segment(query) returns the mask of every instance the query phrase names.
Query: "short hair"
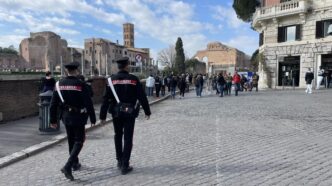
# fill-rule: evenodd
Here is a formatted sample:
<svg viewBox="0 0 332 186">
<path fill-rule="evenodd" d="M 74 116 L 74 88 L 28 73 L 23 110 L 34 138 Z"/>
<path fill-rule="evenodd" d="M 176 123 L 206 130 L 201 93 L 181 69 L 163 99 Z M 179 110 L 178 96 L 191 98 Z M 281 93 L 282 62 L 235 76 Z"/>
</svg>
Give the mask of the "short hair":
<svg viewBox="0 0 332 186">
<path fill-rule="evenodd" d="M 48 70 L 45 74 L 46 76 L 50 76 L 51 74 L 50 70 L 49 72 Z"/>
</svg>

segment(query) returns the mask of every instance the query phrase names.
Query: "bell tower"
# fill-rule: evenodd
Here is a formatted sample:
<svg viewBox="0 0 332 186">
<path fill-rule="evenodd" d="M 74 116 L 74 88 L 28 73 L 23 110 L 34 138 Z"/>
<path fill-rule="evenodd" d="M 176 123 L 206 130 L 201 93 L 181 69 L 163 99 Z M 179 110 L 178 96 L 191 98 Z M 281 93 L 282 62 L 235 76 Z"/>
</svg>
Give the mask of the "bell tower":
<svg viewBox="0 0 332 186">
<path fill-rule="evenodd" d="M 134 24 L 130 23 L 126 23 L 124 24 L 123 25 L 123 32 L 124 42 L 124 46 L 128 48 L 133 48 L 135 47 L 134 42 Z"/>
</svg>

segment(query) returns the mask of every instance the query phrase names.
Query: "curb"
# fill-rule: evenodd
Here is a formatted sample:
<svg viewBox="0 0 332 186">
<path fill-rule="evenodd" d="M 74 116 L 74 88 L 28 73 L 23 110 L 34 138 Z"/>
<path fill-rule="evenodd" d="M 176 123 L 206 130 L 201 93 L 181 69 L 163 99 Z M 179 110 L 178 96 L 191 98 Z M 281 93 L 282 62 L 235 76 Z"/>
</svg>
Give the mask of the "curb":
<svg viewBox="0 0 332 186">
<path fill-rule="evenodd" d="M 34 145 L 22 150 L 6 156 L 1 158 L 0 159 L 0 169 L 17 162 L 39 153 L 56 145 L 67 139 L 67 135 L 65 134 L 60 134 L 56 136 L 55 136 L 50 140 Z M 96 125 L 95 125 L 91 127 L 91 125 L 86 125 L 85 127 L 87 132 L 91 131 L 105 125 L 100 125 L 100 121 L 97 121 Z M 169 94 L 157 100 L 153 101 L 152 100 L 149 104 L 150 106 L 165 100 L 169 98 L 170 96 Z M 110 123 L 113 119 L 106 119 L 106 124 Z"/>
</svg>

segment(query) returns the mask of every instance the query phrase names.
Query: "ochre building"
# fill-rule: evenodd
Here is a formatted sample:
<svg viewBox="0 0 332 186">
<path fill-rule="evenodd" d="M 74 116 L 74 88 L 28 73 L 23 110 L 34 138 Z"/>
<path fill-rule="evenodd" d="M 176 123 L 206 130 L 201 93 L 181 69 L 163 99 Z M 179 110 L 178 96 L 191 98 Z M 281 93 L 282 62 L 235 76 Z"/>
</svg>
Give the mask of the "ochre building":
<svg viewBox="0 0 332 186">
<path fill-rule="evenodd" d="M 201 50 L 196 53 L 194 57 L 195 58 L 207 64 L 207 73 L 213 73 L 225 72 L 234 73 L 235 70 L 244 70 L 249 69 L 250 65 L 250 58 L 243 52 L 235 48 L 230 47 L 219 42 L 212 42 L 207 45 L 207 49 L 205 50 Z"/>
</svg>

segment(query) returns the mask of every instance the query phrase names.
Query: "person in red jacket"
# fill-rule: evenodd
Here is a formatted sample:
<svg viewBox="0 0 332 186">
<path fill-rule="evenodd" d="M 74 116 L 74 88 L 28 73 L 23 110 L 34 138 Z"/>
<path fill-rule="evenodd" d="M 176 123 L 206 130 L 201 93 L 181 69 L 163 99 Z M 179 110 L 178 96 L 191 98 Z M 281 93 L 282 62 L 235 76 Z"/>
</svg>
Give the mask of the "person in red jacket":
<svg viewBox="0 0 332 186">
<path fill-rule="evenodd" d="M 237 71 L 235 71 L 233 77 L 232 81 L 233 81 L 234 86 L 235 84 L 235 96 L 238 96 L 238 91 L 240 90 L 240 86 L 241 78 L 239 74 L 238 75 Z"/>
</svg>

